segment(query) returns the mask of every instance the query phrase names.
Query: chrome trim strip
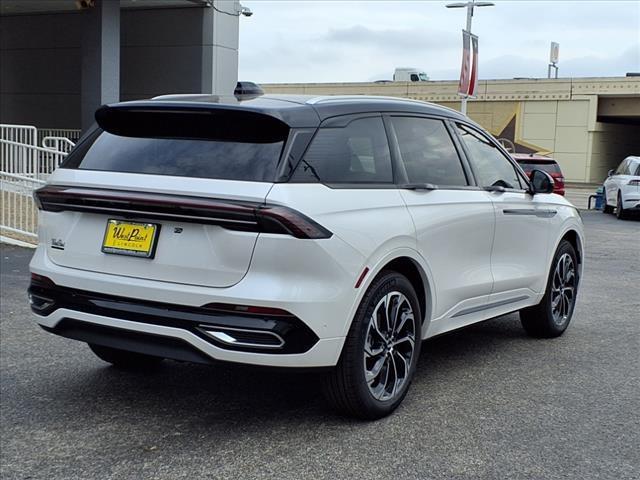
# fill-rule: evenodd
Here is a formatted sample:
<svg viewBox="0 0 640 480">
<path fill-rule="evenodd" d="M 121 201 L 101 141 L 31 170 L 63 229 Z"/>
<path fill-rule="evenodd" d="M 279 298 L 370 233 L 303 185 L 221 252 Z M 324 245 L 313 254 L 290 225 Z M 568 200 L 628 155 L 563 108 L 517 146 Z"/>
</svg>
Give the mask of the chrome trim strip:
<svg viewBox="0 0 640 480">
<path fill-rule="evenodd" d="M 458 317 L 486 310 L 509 304 L 518 302 L 530 298 L 524 295 L 513 298 L 491 303 L 490 304 L 482 305 L 461 310 L 455 314 L 451 318 Z"/>
<path fill-rule="evenodd" d="M 284 346 L 285 342 L 283 338 L 274 332 L 259 330 L 227 327 L 222 327 L 215 325 L 205 325 L 201 324 L 198 328 L 201 332 L 215 339 L 216 340 L 229 345 L 257 348 L 272 349 L 282 348 Z M 268 335 L 276 338 L 280 344 L 276 345 L 266 345 L 240 341 L 232 336 L 234 331 L 241 332 L 256 333 L 264 335 Z M 224 332 L 231 332 L 230 334 Z"/>
<path fill-rule="evenodd" d="M 526 215 L 535 216 L 543 218 L 551 218 L 557 214 L 557 210 L 547 209 L 503 209 L 503 213 L 506 215 Z"/>
</svg>

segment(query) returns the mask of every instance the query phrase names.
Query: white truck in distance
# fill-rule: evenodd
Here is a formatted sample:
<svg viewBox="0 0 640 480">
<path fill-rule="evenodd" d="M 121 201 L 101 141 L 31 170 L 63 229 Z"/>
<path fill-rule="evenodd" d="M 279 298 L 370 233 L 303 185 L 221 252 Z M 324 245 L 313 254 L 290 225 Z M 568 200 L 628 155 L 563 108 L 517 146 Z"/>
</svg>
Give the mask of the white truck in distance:
<svg viewBox="0 0 640 480">
<path fill-rule="evenodd" d="M 393 77 L 393 82 L 425 82 L 429 80 L 429 78 L 425 72 L 415 68 L 396 68 Z"/>
</svg>

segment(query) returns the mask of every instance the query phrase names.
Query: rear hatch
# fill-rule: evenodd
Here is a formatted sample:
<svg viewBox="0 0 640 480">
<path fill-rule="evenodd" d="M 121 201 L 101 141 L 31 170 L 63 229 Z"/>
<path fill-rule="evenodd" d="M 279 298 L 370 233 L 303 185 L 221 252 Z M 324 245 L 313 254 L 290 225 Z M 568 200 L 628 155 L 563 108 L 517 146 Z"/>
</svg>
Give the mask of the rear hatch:
<svg viewBox="0 0 640 480">
<path fill-rule="evenodd" d="M 104 107 L 95 115 L 100 126 L 83 140 L 54 174 L 48 185 L 35 194 L 42 208 L 41 235 L 51 261 L 61 266 L 128 277 L 213 287 L 228 287 L 240 281 L 248 270 L 259 229 L 256 212 L 263 204 L 276 176 L 280 157 L 289 132 L 285 123 L 269 115 L 249 111 L 220 109 L 214 110 L 148 106 L 132 108 Z"/>
</svg>

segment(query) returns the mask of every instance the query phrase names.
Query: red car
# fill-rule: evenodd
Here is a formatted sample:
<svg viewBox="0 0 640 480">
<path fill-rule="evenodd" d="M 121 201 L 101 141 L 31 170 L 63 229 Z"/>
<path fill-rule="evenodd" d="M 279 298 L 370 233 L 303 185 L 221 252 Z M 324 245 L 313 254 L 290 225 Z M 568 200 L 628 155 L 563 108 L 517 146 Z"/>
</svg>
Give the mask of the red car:
<svg viewBox="0 0 640 480">
<path fill-rule="evenodd" d="M 535 154 L 516 153 L 511 155 L 518 163 L 528 176 L 529 176 L 533 169 L 539 169 L 548 173 L 553 177 L 555 184 L 554 189 L 554 193 L 564 196 L 565 192 L 564 176 L 557 162 L 553 158 Z"/>
</svg>

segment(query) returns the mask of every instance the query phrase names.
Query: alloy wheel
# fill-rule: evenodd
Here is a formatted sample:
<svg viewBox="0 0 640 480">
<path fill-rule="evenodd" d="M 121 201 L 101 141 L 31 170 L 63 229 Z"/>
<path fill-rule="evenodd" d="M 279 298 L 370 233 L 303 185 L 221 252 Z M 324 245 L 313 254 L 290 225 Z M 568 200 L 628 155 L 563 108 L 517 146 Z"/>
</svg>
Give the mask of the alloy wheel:
<svg viewBox="0 0 640 480">
<path fill-rule="evenodd" d="M 364 368 L 366 381 L 369 389 L 374 398 L 381 401 L 386 401 L 395 398 L 403 389 L 410 377 L 410 372 L 415 349 L 416 334 L 415 330 L 414 311 L 407 297 L 398 291 L 392 291 L 384 296 L 378 303 L 369 319 L 366 335 L 364 353 Z"/>
<path fill-rule="evenodd" d="M 567 322 L 570 316 L 575 301 L 576 289 L 576 274 L 574 261 L 568 253 L 564 253 L 557 261 L 552 281 L 551 304 L 552 313 L 554 322 L 560 326 Z"/>
</svg>

